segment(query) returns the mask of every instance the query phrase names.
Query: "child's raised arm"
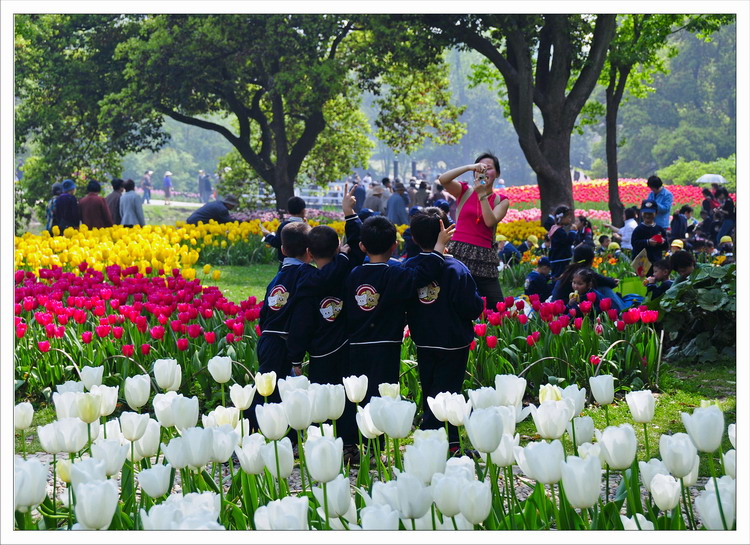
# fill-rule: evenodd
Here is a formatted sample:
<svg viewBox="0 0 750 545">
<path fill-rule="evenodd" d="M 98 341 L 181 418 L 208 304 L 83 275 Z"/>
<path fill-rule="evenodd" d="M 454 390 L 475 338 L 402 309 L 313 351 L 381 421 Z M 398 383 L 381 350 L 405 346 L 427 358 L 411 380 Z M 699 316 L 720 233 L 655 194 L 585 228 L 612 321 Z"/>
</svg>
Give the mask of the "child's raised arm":
<svg viewBox="0 0 750 545">
<path fill-rule="evenodd" d="M 354 214 L 354 206 L 356 203 L 356 199 L 354 196 L 354 192 L 357 186 L 354 183 L 350 191 L 348 187 L 348 183 L 345 184 L 344 196 L 342 200 L 342 209 L 345 216 L 348 216 Z"/>
<path fill-rule="evenodd" d="M 434 248 L 434 251 L 443 254 L 445 250 L 446 245 L 451 239 L 455 230 L 455 224 L 452 224 L 446 229 L 441 219 L 440 221 L 440 226 L 441 230 Z"/>
</svg>

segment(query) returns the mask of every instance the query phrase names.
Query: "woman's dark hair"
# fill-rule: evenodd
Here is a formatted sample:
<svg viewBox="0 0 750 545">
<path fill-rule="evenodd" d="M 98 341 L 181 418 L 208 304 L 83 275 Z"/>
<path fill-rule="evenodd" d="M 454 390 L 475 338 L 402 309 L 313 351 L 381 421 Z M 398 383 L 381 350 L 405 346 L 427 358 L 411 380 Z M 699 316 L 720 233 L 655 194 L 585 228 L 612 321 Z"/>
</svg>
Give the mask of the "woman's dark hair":
<svg viewBox="0 0 750 545">
<path fill-rule="evenodd" d="M 101 190 L 101 185 L 98 181 L 94 180 L 90 180 L 87 185 L 87 192 L 90 193 L 99 193 Z"/>
<path fill-rule="evenodd" d="M 571 209 L 565 205 L 561 205 L 556 208 L 554 212 L 554 215 L 556 222 L 559 222 L 560 220 L 571 212 Z"/>
<path fill-rule="evenodd" d="M 135 182 L 131 179 L 127 179 L 123 184 L 123 188 L 124 188 L 126 192 L 135 190 Z"/>
<path fill-rule="evenodd" d="M 500 168 L 499 159 L 493 154 L 489 152 L 485 152 L 476 158 L 475 163 L 479 162 L 483 159 L 488 158 L 492 159 L 497 176 L 499 176 L 501 171 Z"/>
<path fill-rule="evenodd" d="M 634 207 L 630 207 L 625 209 L 625 218 L 628 219 L 633 219 L 637 218 L 638 210 Z"/>
<path fill-rule="evenodd" d="M 575 271 L 571 277 L 571 279 L 576 276 L 580 277 L 583 281 L 590 285 L 592 288 L 595 287 L 596 280 L 596 276 L 595 272 L 591 269 L 587 267 L 583 267 Z"/>
<path fill-rule="evenodd" d="M 588 228 L 593 230 L 593 227 L 591 223 L 585 216 L 581 215 L 577 217 L 579 221 L 580 221 L 584 228 Z"/>
<path fill-rule="evenodd" d="M 707 188 L 703 188 L 702 191 L 702 195 L 707 198 L 713 198 L 713 195 L 711 191 Z"/>
<path fill-rule="evenodd" d="M 571 262 L 566 268 L 560 276 L 557 281 L 561 285 L 565 285 L 570 283 L 574 274 L 579 270 L 590 267 L 593 263 L 594 257 L 594 250 L 589 244 L 580 244 L 574 248 Z"/>
<path fill-rule="evenodd" d="M 662 187 L 663 183 L 661 179 L 657 176 L 653 175 L 648 178 L 647 183 L 648 187 L 655 189 Z"/>
</svg>

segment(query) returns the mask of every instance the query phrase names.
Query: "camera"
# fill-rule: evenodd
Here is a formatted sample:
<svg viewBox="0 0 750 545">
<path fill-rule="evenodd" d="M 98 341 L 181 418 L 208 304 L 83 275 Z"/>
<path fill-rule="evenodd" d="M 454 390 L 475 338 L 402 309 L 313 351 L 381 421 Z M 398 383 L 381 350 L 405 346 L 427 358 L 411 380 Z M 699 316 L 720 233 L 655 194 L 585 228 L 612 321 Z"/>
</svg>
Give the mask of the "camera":
<svg viewBox="0 0 750 545">
<path fill-rule="evenodd" d="M 486 174 L 482 173 L 479 173 L 477 177 L 477 181 L 478 179 L 482 185 L 486 184 Z"/>
</svg>

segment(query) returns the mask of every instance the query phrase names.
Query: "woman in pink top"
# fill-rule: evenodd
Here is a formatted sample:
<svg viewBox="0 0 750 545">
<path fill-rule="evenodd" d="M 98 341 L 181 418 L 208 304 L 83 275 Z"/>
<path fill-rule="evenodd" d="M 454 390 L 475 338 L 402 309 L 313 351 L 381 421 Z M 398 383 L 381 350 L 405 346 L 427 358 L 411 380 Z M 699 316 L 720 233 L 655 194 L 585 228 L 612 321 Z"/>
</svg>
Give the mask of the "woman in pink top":
<svg viewBox="0 0 750 545">
<path fill-rule="evenodd" d="M 486 298 L 487 308 L 495 309 L 497 305 L 503 298 L 498 278 L 499 259 L 495 239 L 496 227 L 506 214 L 509 207 L 507 196 L 495 194 L 492 189 L 494 181 L 500 173 L 499 159 L 490 153 L 484 153 L 477 158 L 475 164 L 458 167 L 439 175 L 439 182 L 458 202 L 456 228 L 448 251 L 467 266 L 477 285 L 478 292 Z M 473 186 L 454 179 L 471 170 L 474 174 Z"/>
</svg>

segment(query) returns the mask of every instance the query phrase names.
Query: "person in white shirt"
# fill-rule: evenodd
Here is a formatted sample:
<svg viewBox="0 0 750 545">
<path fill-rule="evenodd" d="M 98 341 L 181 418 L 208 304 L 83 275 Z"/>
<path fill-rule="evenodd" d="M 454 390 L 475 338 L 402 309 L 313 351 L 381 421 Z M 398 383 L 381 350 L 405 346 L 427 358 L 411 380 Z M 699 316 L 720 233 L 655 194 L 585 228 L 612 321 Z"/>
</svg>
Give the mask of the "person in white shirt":
<svg viewBox="0 0 750 545">
<path fill-rule="evenodd" d="M 625 210 L 625 222 L 623 227 L 618 228 L 606 223 L 603 225 L 621 236 L 621 249 L 632 250 L 632 244 L 631 242 L 633 230 L 637 227 L 638 223 L 636 218 L 637 216 L 637 211 L 636 207 L 630 207 Z"/>
</svg>

